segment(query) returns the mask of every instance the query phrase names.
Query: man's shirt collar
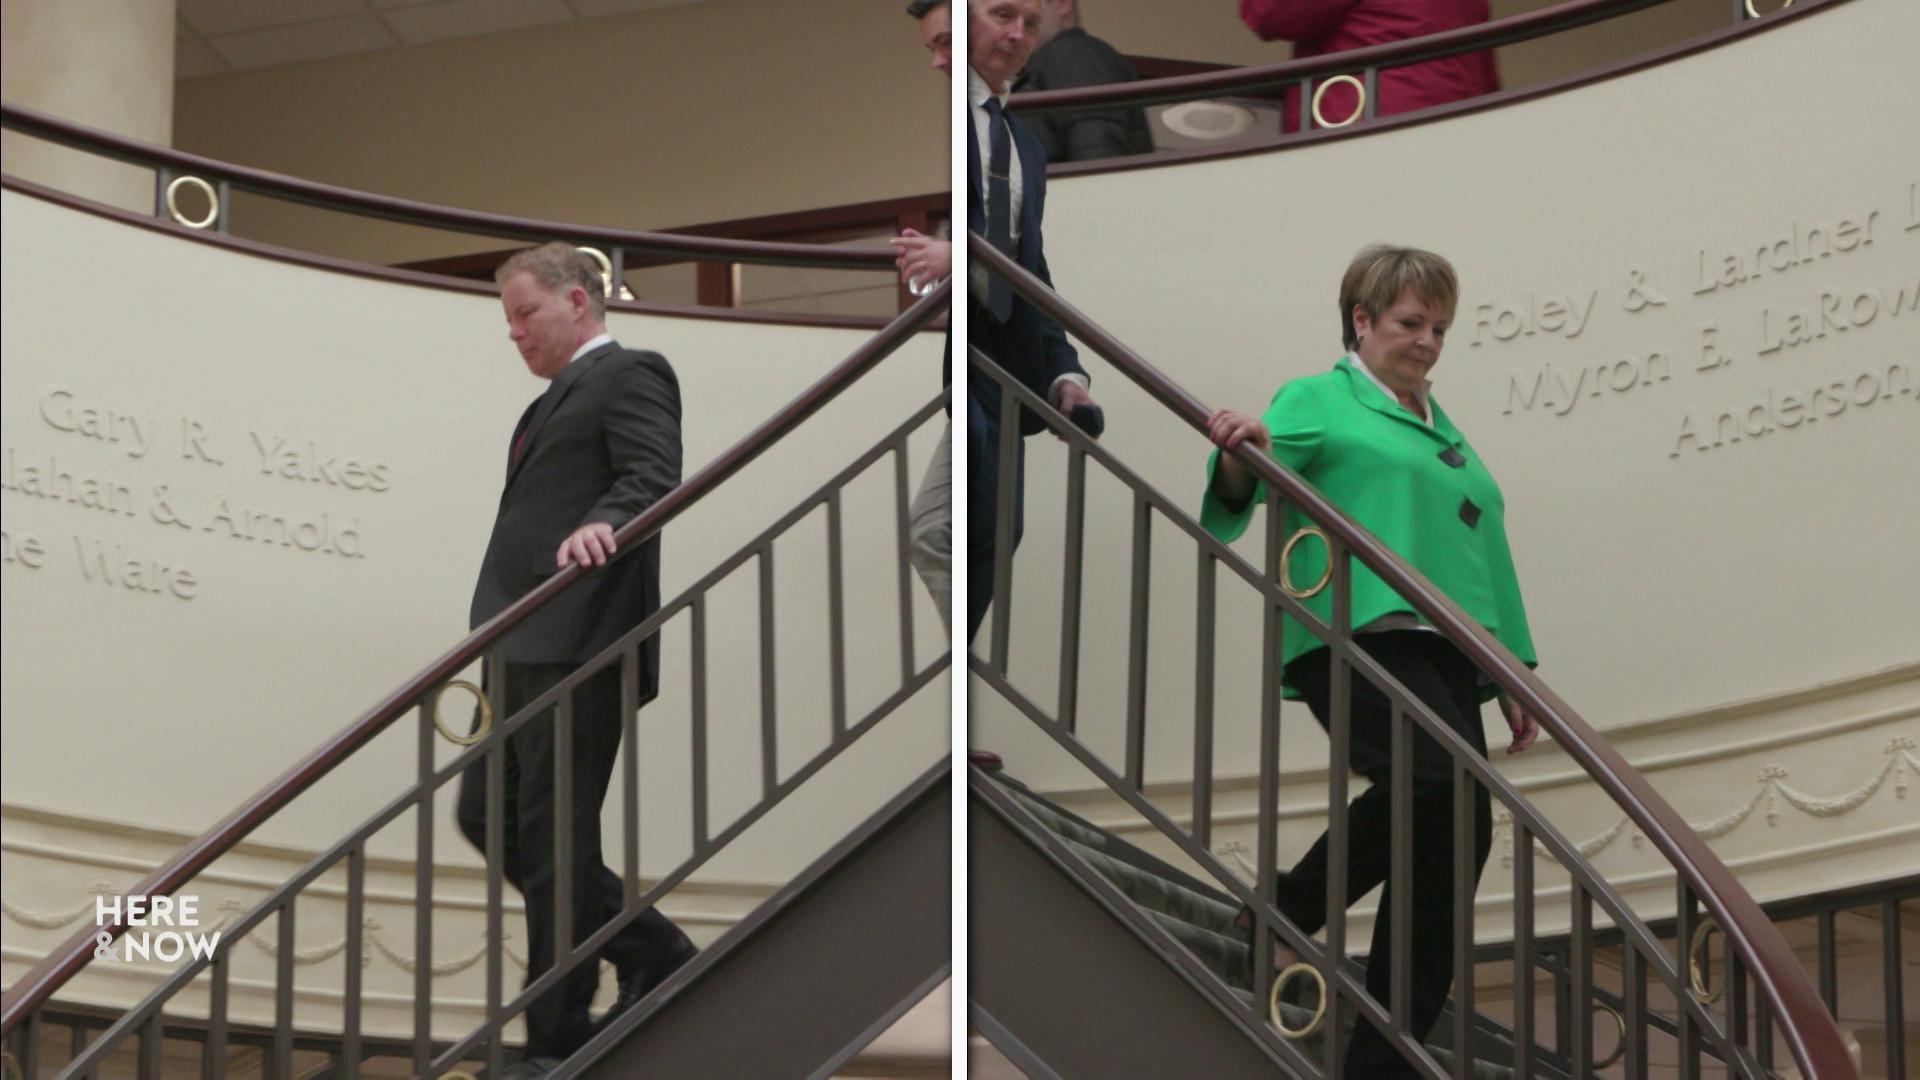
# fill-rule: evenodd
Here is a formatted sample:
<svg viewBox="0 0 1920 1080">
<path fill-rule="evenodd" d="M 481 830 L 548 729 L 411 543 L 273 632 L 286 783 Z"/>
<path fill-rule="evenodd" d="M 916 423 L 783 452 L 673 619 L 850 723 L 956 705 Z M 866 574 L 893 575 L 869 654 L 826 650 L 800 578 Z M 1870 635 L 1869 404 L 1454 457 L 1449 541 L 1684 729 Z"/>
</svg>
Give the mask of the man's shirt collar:
<svg viewBox="0 0 1920 1080">
<path fill-rule="evenodd" d="M 613 336 L 607 332 L 603 332 L 579 347 L 569 359 L 569 364 L 603 345 L 613 342 Z"/>
</svg>

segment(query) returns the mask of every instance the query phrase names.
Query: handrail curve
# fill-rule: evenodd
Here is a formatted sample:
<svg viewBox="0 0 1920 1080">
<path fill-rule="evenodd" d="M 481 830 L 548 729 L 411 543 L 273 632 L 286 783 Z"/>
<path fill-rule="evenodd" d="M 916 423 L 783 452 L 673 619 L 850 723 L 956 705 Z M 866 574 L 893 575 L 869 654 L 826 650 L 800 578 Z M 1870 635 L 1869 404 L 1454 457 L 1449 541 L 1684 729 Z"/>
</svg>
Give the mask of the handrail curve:
<svg viewBox="0 0 1920 1080">
<path fill-rule="evenodd" d="M 1243 446 L 1233 452 L 1276 494 L 1316 522 L 1446 636 L 1501 689 L 1519 701 L 1663 855 L 1720 926 L 1733 949 L 1780 1020 L 1780 1031 L 1804 1075 L 1826 1078 L 1857 1075 L 1831 1014 L 1803 976 L 1793 951 L 1756 902 L 1686 822 L 1626 760 L 1544 682 L 1440 590 L 1367 531 L 1350 520 L 1307 482 L 1256 450 Z M 969 254 L 1194 429 L 1204 434 L 1213 411 L 976 233 L 969 233 Z"/>
<path fill-rule="evenodd" d="M 784 266 L 882 271 L 893 267 L 894 253 L 887 247 L 839 247 L 793 242 L 747 241 L 559 222 L 451 207 L 331 185 L 194 154 L 138 140 L 13 104 L 0 103 L 0 127 L 61 145 L 137 165 L 189 172 L 229 183 L 236 188 L 330 210 L 342 210 L 406 224 L 536 242 L 558 237 L 657 255 L 675 255 L 694 260 L 722 260 Z"/>
<path fill-rule="evenodd" d="M 341 731 L 305 757 L 127 891 L 128 895 L 169 895 L 195 877 L 259 826 L 418 704 L 427 693 L 479 659 L 486 649 L 589 573 L 578 564 L 569 564 L 479 627 Z M 948 304 L 950 280 L 909 308 L 768 419 L 613 533 L 617 559 L 631 556 L 650 537 L 834 399 L 933 320 Z M 52 951 L 10 987 L 0 1002 L 0 1038 L 8 1035 L 87 964 L 102 932 L 117 938 L 129 926 L 124 915 L 116 921 L 82 929 Z"/>
<path fill-rule="evenodd" d="M 1495 20 L 1408 39 L 1317 56 L 1223 70 L 1077 88 L 1015 93 L 1008 98 L 1008 108 L 1028 114 L 1080 108 L 1167 104 L 1240 91 L 1270 87 L 1323 75 L 1370 67 L 1399 66 L 1464 52 L 1493 48 L 1583 26 L 1674 2 L 1670 0 L 1570 0 L 1556 5 Z M 1770 25 L 1845 0 L 1806 0 L 1762 20 L 1747 20 L 1755 27 Z"/>
</svg>

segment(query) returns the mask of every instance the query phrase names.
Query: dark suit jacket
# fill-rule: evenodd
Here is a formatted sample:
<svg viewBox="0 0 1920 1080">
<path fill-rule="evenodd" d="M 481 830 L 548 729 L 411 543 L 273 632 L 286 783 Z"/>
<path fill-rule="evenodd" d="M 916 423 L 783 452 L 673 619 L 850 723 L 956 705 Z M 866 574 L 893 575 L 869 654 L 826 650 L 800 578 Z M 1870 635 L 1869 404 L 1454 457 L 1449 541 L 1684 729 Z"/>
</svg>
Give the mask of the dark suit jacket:
<svg viewBox="0 0 1920 1080">
<path fill-rule="evenodd" d="M 1154 149 L 1151 131 L 1143 108 L 1125 107 L 1045 113 L 1034 117 L 1030 125 L 1050 162 L 1079 161 L 1148 153 Z M 1131 63 L 1109 44 L 1077 27 L 1065 28 L 1033 52 L 1015 89 L 1019 91 L 1042 91 L 1132 82 L 1138 77 Z"/>
<path fill-rule="evenodd" d="M 987 310 L 984 296 L 974 296 L 969 288 L 969 340 L 1045 401 L 1052 383 L 1063 373 L 1085 374 L 1076 351 L 1057 322 L 1015 295 L 1009 320 L 1004 324 L 996 322 Z M 1047 159 L 1034 134 L 1020 117 L 1008 115 L 1013 151 L 1019 155 L 1022 172 L 1022 202 L 1015 260 L 1051 286 L 1042 233 Z M 979 144 L 969 107 L 968 165 L 968 221 L 970 230 L 985 235 L 987 226 Z M 1000 390 L 990 379 L 969 379 L 970 393 L 997 427 Z M 1043 426 L 1037 417 L 1023 413 L 1022 434 L 1036 434 Z"/>
<path fill-rule="evenodd" d="M 556 571 L 555 554 L 564 538 L 586 523 L 603 522 L 617 529 L 680 483 L 682 464 L 680 388 L 668 361 L 657 353 L 624 349 L 610 342 L 571 362 L 524 413 L 513 435 L 521 450 L 514 456 L 510 443 L 506 484 L 472 598 L 469 624 L 477 628 Z M 504 659 L 519 663 L 579 663 L 588 660 L 660 607 L 660 541 L 658 535 L 569 588 L 504 639 Z M 641 699 L 650 699 L 657 690 L 658 635 L 641 652 Z"/>
</svg>

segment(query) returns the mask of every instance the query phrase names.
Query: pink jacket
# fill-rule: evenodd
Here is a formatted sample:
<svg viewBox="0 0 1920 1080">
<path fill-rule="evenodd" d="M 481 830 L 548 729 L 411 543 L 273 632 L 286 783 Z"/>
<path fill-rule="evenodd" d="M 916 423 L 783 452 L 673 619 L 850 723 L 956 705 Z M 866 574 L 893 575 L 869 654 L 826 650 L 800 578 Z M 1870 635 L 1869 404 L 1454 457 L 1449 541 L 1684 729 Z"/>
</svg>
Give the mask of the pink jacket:
<svg viewBox="0 0 1920 1080">
<path fill-rule="evenodd" d="M 1420 37 L 1489 20 L 1488 0 L 1240 0 L 1241 18 L 1261 39 L 1293 41 L 1296 58 L 1305 58 Z M 1385 70 L 1379 74 L 1376 116 L 1407 112 L 1499 90 L 1500 86 L 1492 51 L 1478 51 Z M 1352 87 L 1342 84 L 1328 90 L 1322 100 L 1322 115 L 1335 123 L 1353 114 L 1358 103 Z M 1300 106 L 1298 89 L 1286 91 L 1285 131 L 1297 130 Z"/>
</svg>

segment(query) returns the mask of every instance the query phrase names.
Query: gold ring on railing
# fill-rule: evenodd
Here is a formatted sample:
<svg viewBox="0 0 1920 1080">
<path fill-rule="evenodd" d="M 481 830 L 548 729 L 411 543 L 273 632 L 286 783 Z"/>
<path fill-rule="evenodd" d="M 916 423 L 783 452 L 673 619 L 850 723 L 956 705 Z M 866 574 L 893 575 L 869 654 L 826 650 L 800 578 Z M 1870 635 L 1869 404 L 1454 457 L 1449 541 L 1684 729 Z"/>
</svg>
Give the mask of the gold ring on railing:
<svg viewBox="0 0 1920 1080">
<path fill-rule="evenodd" d="M 607 255 L 596 248 L 589 246 L 580 246 L 575 249 L 586 255 L 600 267 L 600 272 L 603 284 L 603 293 L 610 298 L 614 295 L 612 279 L 613 271 L 611 260 Z"/>
<path fill-rule="evenodd" d="M 1695 929 L 1689 941 L 1687 955 L 1687 966 L 1689 989 L 1695 998 L 1705 1005 L 1710 1005 L 1718 1001 L 1724 994 L 1724 989 L 1710 992 L 1705 984 L 1704 972 L 1701 965 L 1696 962 L 1708 933 L 1719 929 L 1711 918 L 1702 921 Z"/>
<path fill-rule="evenodd" d="M 1759 19 L 1765 17 L 1761 13 L 1757 11 L 1754 4 L 1754 0 L 1744 0 L 1745 8 L 1749 16 L 1754 19 Z M 1772 14 L 1776 14 L 1792 6 L 1793 0 L 1786 0 Z"/>
<path fill-rule="evenodd" d="M 1297 600 L 1310 598 L 1324 589 L 1330 580 L 1333 568 L 1330 543 L 1324 531 L 1314 526 L 1308 526 L 1298 530 L 1282 547 L 1277 574 L 1280 586 L 1287 595 Z M 1310 535 L 1319 537 L 1322 543 L 1328 547 L 1329 553 L 1327 564 L 1320 577 L 1312 586 L 1304 589 L 1297 588 L 1292 584 L 1290 574 L 1290 561 L 1292 553 L 1299 542 Z"/>
<path fill-rule="evenodd" d="M 481 688 L 474 683 L 464 680 L 451 680 L 434 692 L 428 704 L 434 725 L 441 735 L 454 744 L 462 746 L 470 746 L 482 740 L 491 730 L 493 719 L 491 705 Z M 470 735 L 464 736 L 457 735 L 446 727 L 441 719 L 439 711 L 440 698 L 448 688 L 457 688 L 469 691 L 476 700 L 480 718 L 479 726 Z"/>
<path fill-rule="evenodd" d="M 1324 1018 L 1327 1006 L 1327 984 L 1324 977 L 1317 968 L 1304 962 L 1298 962 L 1286 968 L 1274 979 L 1269 997 L 1269 1020 L 1278 1033 L 1285 1039 L 1296 1040 L 1310 1036 L 1318 1030 Z M 1294 975 L 1302 972 L 1310 975 L 1319 987 L 1319 1003 L 1311 1018 L 1303 1027 L 1296 1029 L 1288 1028 L 1281 1018 L 1279 995 L 1282 988 Z"/>
<path fill-rule="evenodd" d="M 1364 112 L 1367 98 L 1364 84 L 1354 76 L 1342 74 L 1327 80 L 1317 87 L 1311 99 L 1311 110 L 1314 121 L 1322 128 L 1337 128 L 1349 125 L 1360 119 Z M 1322 112 L 1322 102 L 1327 89 L 1343 83 L 1349 83 L 1356 89 L 1358 100 L 1354 111 L 1348 118 L 1336 123 L 1327 121 Z"/>
<path fill-rule="evenodd" d="M 219 209 L 219 200 L 214 188 L 206 181 L 196 176 L 183 175 L 170 182 L 165 190 L 165 204 L 169 214 L 176 222 L 190 229 L 203 230 L 214 224 L 218 217 Z M 196 186 L 205 193 L 210 203 L 206 218 L 197 221 L 189 221 L 179 208 L 177 196 L 182 185 Z"/>
<path fill-rule="evenodd" d="M 1595 1002 L 1595 1007 L 1612 1016 L 1618 1028 L 1618 1039 L 1613 1053 L 1605 1059 L 1590 1065 L 1590 1072 L 1597 1072 L 1610 1066 L 1621 1059 L 1625 1055 L 1627 1040 L 1627 1023 L 1622 1013 L 1603 1002 Z"/>
</svg>

